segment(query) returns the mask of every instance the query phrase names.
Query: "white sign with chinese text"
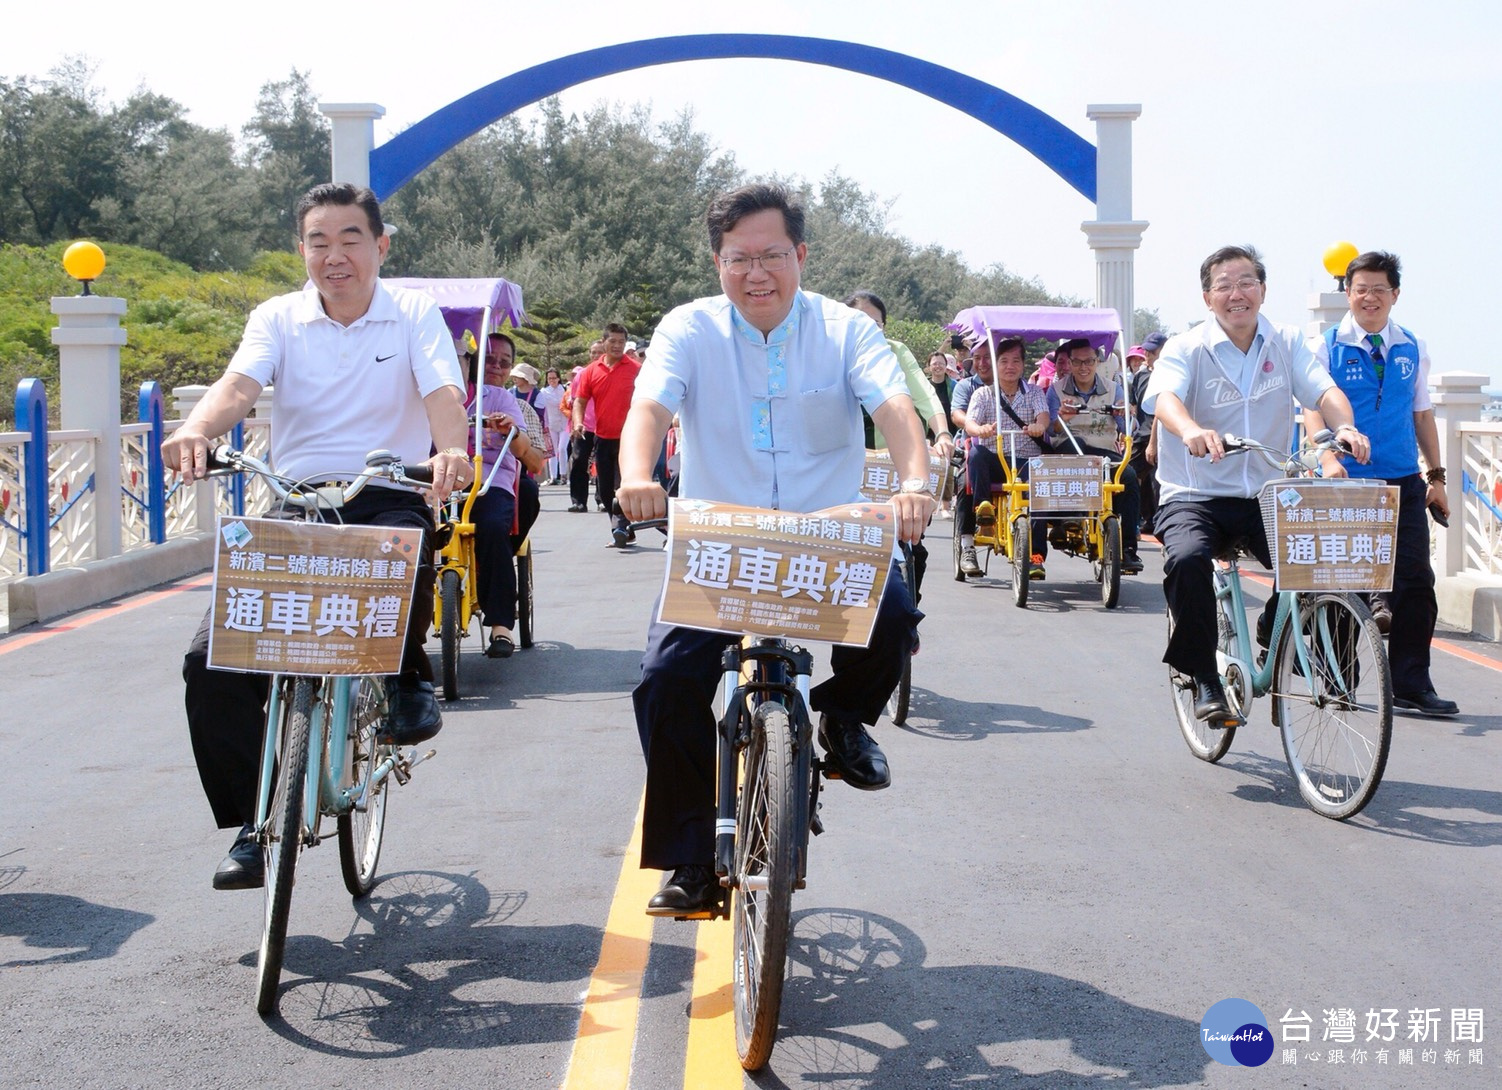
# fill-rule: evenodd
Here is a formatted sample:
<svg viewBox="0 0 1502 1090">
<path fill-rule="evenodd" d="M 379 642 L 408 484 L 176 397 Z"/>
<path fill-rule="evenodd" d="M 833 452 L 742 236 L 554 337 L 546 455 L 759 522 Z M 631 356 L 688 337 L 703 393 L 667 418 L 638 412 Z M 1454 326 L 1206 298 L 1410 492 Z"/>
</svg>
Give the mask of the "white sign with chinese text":
<svg viewBox="0 0 1502 1090">
<path fill-rule="evenodd" d="M 421 555 L 422 530 L 221 516 L 218 527 L 208 665 L 214 669 L 307 675 L 398 673 Z"/>
<path fill-rule="evenodd" d="M 865 454 L 863 474 L 860 490 L 862 496 L 876 503 L 886 502 L 900 489 L 902 478 L 888 450 L 868 450 Z M 930 453 L 929 472 L 929 489 L 937 497 L 945 470 L 944 459 Z"/>
<path fill-rule="evenodd" d="M 776 636 L 856 646 L 867 645 L 890 567 L 894 544 L 894 513 L 889 503 L 860 503 L 804 514 L 693 500 L 673 500 L 669 512 L 669 556 L 658 621 L 708 631 Z"/>
<path fill-rule="evenodd" d="M 1268 542 L 1274 561 L 1276 587 L 1280 591 L 1323 591 L 1356 592 L 1386 591 L 1392 588 L 1400 488 L 1370 481 L 1308 479 L 1274 481 L 1265 487 L 1262 499 L 1264 512 L 1272 511 Z"/>
<path fill-rule="evenodd" d="M 1106 458 L 1092 456 L 1040 456 L 1029 459 L 1029 507 L 1032 514 L 1073 513 L 1097 513 L 1104 510 Z"/>
</svg>

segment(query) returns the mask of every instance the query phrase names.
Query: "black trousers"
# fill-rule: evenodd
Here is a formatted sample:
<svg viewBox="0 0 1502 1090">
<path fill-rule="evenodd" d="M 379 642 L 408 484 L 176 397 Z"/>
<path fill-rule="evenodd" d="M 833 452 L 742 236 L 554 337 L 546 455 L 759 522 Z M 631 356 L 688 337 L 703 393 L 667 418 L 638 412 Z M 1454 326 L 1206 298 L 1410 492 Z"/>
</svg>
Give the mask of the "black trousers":
<svg viewBox="0 0 1502 1090">
<path fill-rule="evenodd" d="M 268 685 L 268 675 L 214 670 L 206 667 L 211 610 L 203 619 L 184 658 L 185 704 L 191 741 L 200 778 L 218 828 L 236 828 L 254 821 Z M 431 560 L 434 525 L 431 512 L 422 496 L 408 491 L 369 487 L 342 510 L 342 520 L 348 524 L 419 528 L 425 530 L 402 662 L 402 673 L 432 681 L 432 668 L 424 647 L 433 616 L 436 571 Z"/>
<path fill-rule="evenodd" d="M 499 487 L 495 486 L 475 500 L 471 513 L 475 528 L 476 591 L 478 604 L 486 625 L 510 628 L 514 625 L 517 591 L 512 530 L 517 508 L 516 498 Z"/>
<path fill-rule="evenodd" d="M 1386 481 L 1401 488 L 1395 557 L 1394 586 L 1388 597 L 1392 618 L 1388 647 L 1394 693 L 1405 696 L 1433 689 L 1430 673 L 1431 644 L 1437 617 L 1434 574 L 1430 558 L 1429 531 L 1426 500 L 1427 485 L 1421 474 Z"/>
<path fill-rule="evenodd" d="M 684 864 L 707 864 L 712 861 L 715 811 L 717 720 L 713 701 L 721 678 L 719 658 L 723 649 L 739 637 L 654 623 L 649 628 L 640 681 L 632 695 L 647 771 L 641 867 L 668 870 Z M 901 579 L 889 578 L 881 599 L 870 645 L 866 648 L 838 646 L 831 653 L 832 677 L 810 690 L 811 710 L 874 725 L 899 680 L 904 663 L 911 653 L 920 617 Z"/>
<path fill-rule="evenodd" d="M 616 491 L 619 484 L 619 464 L 620 442 L 619 437 L 611 439 L 596 436 L 595 450 L 597 498 L 603 506 L 613 525 L 625 527 L 628 521 L 612 512 Z"/>
<path fill-rule="evenodd" d="M 1175 625 L 1162 661 L 1181 672 L 1192 675 L 1216 672 L 1217 622 L 1213 583 L 1213 558 L 1233 542 L 1242 540 L 1262 566 L 1271 570 L 1272 564 L 1257 499 L 1221 498 L 1198 502 L 1176 501 L 1159 507 L 1154 530 L 1163 544 L 1165 598 Z M 1271 596 L 1263 613 L 1270 618 L 1277 599 Z"/>
<path fill-rule="evenodd" d="M 596 437 L 594 433 L 585 431 L 585 435 L 571 439 L 570 499 L 573 505 L 587 505 L 589 500 L 589 469 L 595 445 Z"/>
<path fill-rule="evenodd" d="M 1139 534 L 1142 526 L 1154 521 L 1158 504 L 1158 491 L 1156 477 L 1156 468 L 1147 461 L 1146 454 L 1147 437 L 1143 436 L 1140 441 L 1135 437 L 1129 464 L 1137 476 L 1140 494 Z"/>
</svg>

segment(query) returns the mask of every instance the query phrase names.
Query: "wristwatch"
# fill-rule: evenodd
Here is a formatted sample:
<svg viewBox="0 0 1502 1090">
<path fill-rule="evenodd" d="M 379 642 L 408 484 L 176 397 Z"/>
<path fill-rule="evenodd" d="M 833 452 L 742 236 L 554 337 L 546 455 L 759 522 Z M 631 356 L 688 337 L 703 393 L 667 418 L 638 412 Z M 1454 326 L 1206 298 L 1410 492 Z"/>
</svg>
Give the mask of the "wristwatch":
<svg viewBox="0 0 1502 1090">
<path fill-rule="evenodd" d="M 915 477 L 902 480 L 898 490 L 901 494 L 931 494 L 929 479 L 925 477 Z"/>
</svg>

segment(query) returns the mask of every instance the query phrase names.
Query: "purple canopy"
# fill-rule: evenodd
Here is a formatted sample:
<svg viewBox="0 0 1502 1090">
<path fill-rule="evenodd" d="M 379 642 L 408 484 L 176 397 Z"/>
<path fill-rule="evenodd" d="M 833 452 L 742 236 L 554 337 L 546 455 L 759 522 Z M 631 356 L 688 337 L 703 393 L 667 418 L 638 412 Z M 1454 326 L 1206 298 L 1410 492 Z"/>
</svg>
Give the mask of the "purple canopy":
<svg viewBox="0 0 1502 1090">
<path fill-rule="evenodd" d="M 491 330 L 498 329 L 506 318 L 514 328 L 525 323 L 522 291 L 519 286 L 501 278 L 460 279 L 387 278 L 382 281 L 388 285 L 426 293 L 438 303 L 453 336 L 458 339 L 467 328 L 481 343 L 489 330 L 482 330 L 486 307 L 490 308 Z"/>
<path fill-rule="evenodd" d="M 1120 321 L 1115 310 L 1110 308 L 1084 308 L 1045 306 L 975 306 L 959 312 L 947 328 L 977 339 L 988 335 L 993 345 L 1005 336 L 1020 336 L 1026 342 L 1042 339 L 1056 341 L 1084 336 L 1096 350 L 1110 354 L 1121 332 Z"/>
</svg>

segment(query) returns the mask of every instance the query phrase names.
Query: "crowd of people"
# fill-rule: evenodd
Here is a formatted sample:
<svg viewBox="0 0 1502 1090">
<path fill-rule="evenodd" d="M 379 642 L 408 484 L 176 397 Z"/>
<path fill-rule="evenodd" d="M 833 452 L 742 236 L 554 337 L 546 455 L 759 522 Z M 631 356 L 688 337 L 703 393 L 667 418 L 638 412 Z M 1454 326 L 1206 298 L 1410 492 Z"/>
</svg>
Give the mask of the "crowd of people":
<svg viewBox="0 0 1502 1090">
<path fill-rule="evenodd" d="M 486 334 L 482 364 L 473 340 L 455 344 L 431 298 L 384 285 L 378 274 L 389 243 L 373 193 L 347 185 L 318 185 L 297 204 L 296 223 L 309 286 L 257 307 L 228 370 L 163 448 L 167 464 L 189 480 L 205 476 L 209 444 L 247 414 L 264 384 L 274 383 L 272 464 L 293 476 L 359 464 L 378 447 L 434 467 L 433 500 L 469 485 L 474 454 L 467 419 L 482 418 L 481 468 L 492 485 L 475 508 L 480 604 L 492 657 L 512 654 L 516 593 L 513 551 L 539 515 L 541 484 L 569 486 L 569 513 L 605 512 L 613 549 L 632 544 L 631 524 L 665 513 L 669 433 L 682 440 L 674 486 L 682 496 L 809 512 L 858 499 L 866 447 L 886 447 L 902 481 L 891 501 L 899 539 L 918 548 L 936 511 L 959 520 L 962 571 L 976 577 L 975 505 L 1002 473 L 997 435 L 1011 431 L 1023 475 L 1028 457 L 1056 448 L 1122 461 L 1123 573 L 1141 573 L 1140 534 L 1161 542 L 1165 597 L 1175 624 L 1163 660 L 1196 682 L 1195 714 L 1214 724 L 1229 708 L 1216 671 L 1211 562 L 1228 541 L 1241 538 L 1264 564 L 1271 563 L 1256 496 L 1269 474 L 1223 459 L 1227 430 L 1287 450 L 1299 405 L 1311 430 L 1327 425 L 1348 443 L 1349 455 L 1328 460 L 1324 473 L 1388 481 L 1401 487 L 1396 588 L 1372 606 L 1392 634 L 1390 649 L 1397 706 L 1420 715 L 1457 715 L 1457 705 L 1436 695 L 1428 667 L 1436 611 L 1426 512 L 1448 513 L 1423 342 L 1389 317 L 1399 295 L 1400 265 L 1391 254 L 1363 253 L 1347 270 L 1350 315 L 1315 343 L 1260 314 L 1267 272 L 1255 249 L 1227 246 L 1206 258 L 1198 275 L 1210 319 L 1173 338 L 1156 332 L 1125 351 L 1121 369 L 1105 376 L 1102 355 L 1083 338 L 1054 344 L 1027 375 L 1027 345 L 1017 337 L 955 339 L 919 364 L 907 347 L 885 336 L 886 304 L 867 290 L 839 302 L 801 288 L 807 252 L 802 204 L 784 187 L 757 183 L 715 197 L 706 224 L 722 292 L 668 312 L 643 352 L 620 323 L 606 324 L 586 363 L 567 374 L 516 362 L 516 344 L 504 331 Z M 647 772 L 641 866 L 670 872 L 647 911 L 678 916 L 706 909 L 719 894 L 710 856 L 714 832 L 714 694 L 720 649 L 734 637 L 650 622 L 633 707 Z M 239 831 L 213 878 L 216 889 L 254 888 L 263 882 L 254 819 L 267 679 L 206 669 L 207 616 L 185 657 L 186 705 L 196 761 L 217 824 Z M 921 613 L 901 580 L 887 581 L 868 648 L 835 648 L 831 675 L 810 693 L 827 765 L 850 786 L 873 791 L 891 783 L 889 761 L 870 733 L 915 646 Z M 411 625 L 383 739 L 402 745 L 430 738 L 441 728 L 422 622 Z M 369 489 L 346 521 L 426 529 L 413 617 L 431 616 L 433 515 L 427 499 L 398 489 Z M 968 449 L 967 487 L 933 494 L 929 459 L 948 461 L 957 435 Z M 1049 535 L 1034 524 L 1030 577 L 1044 579 Z"/>
</svg>

